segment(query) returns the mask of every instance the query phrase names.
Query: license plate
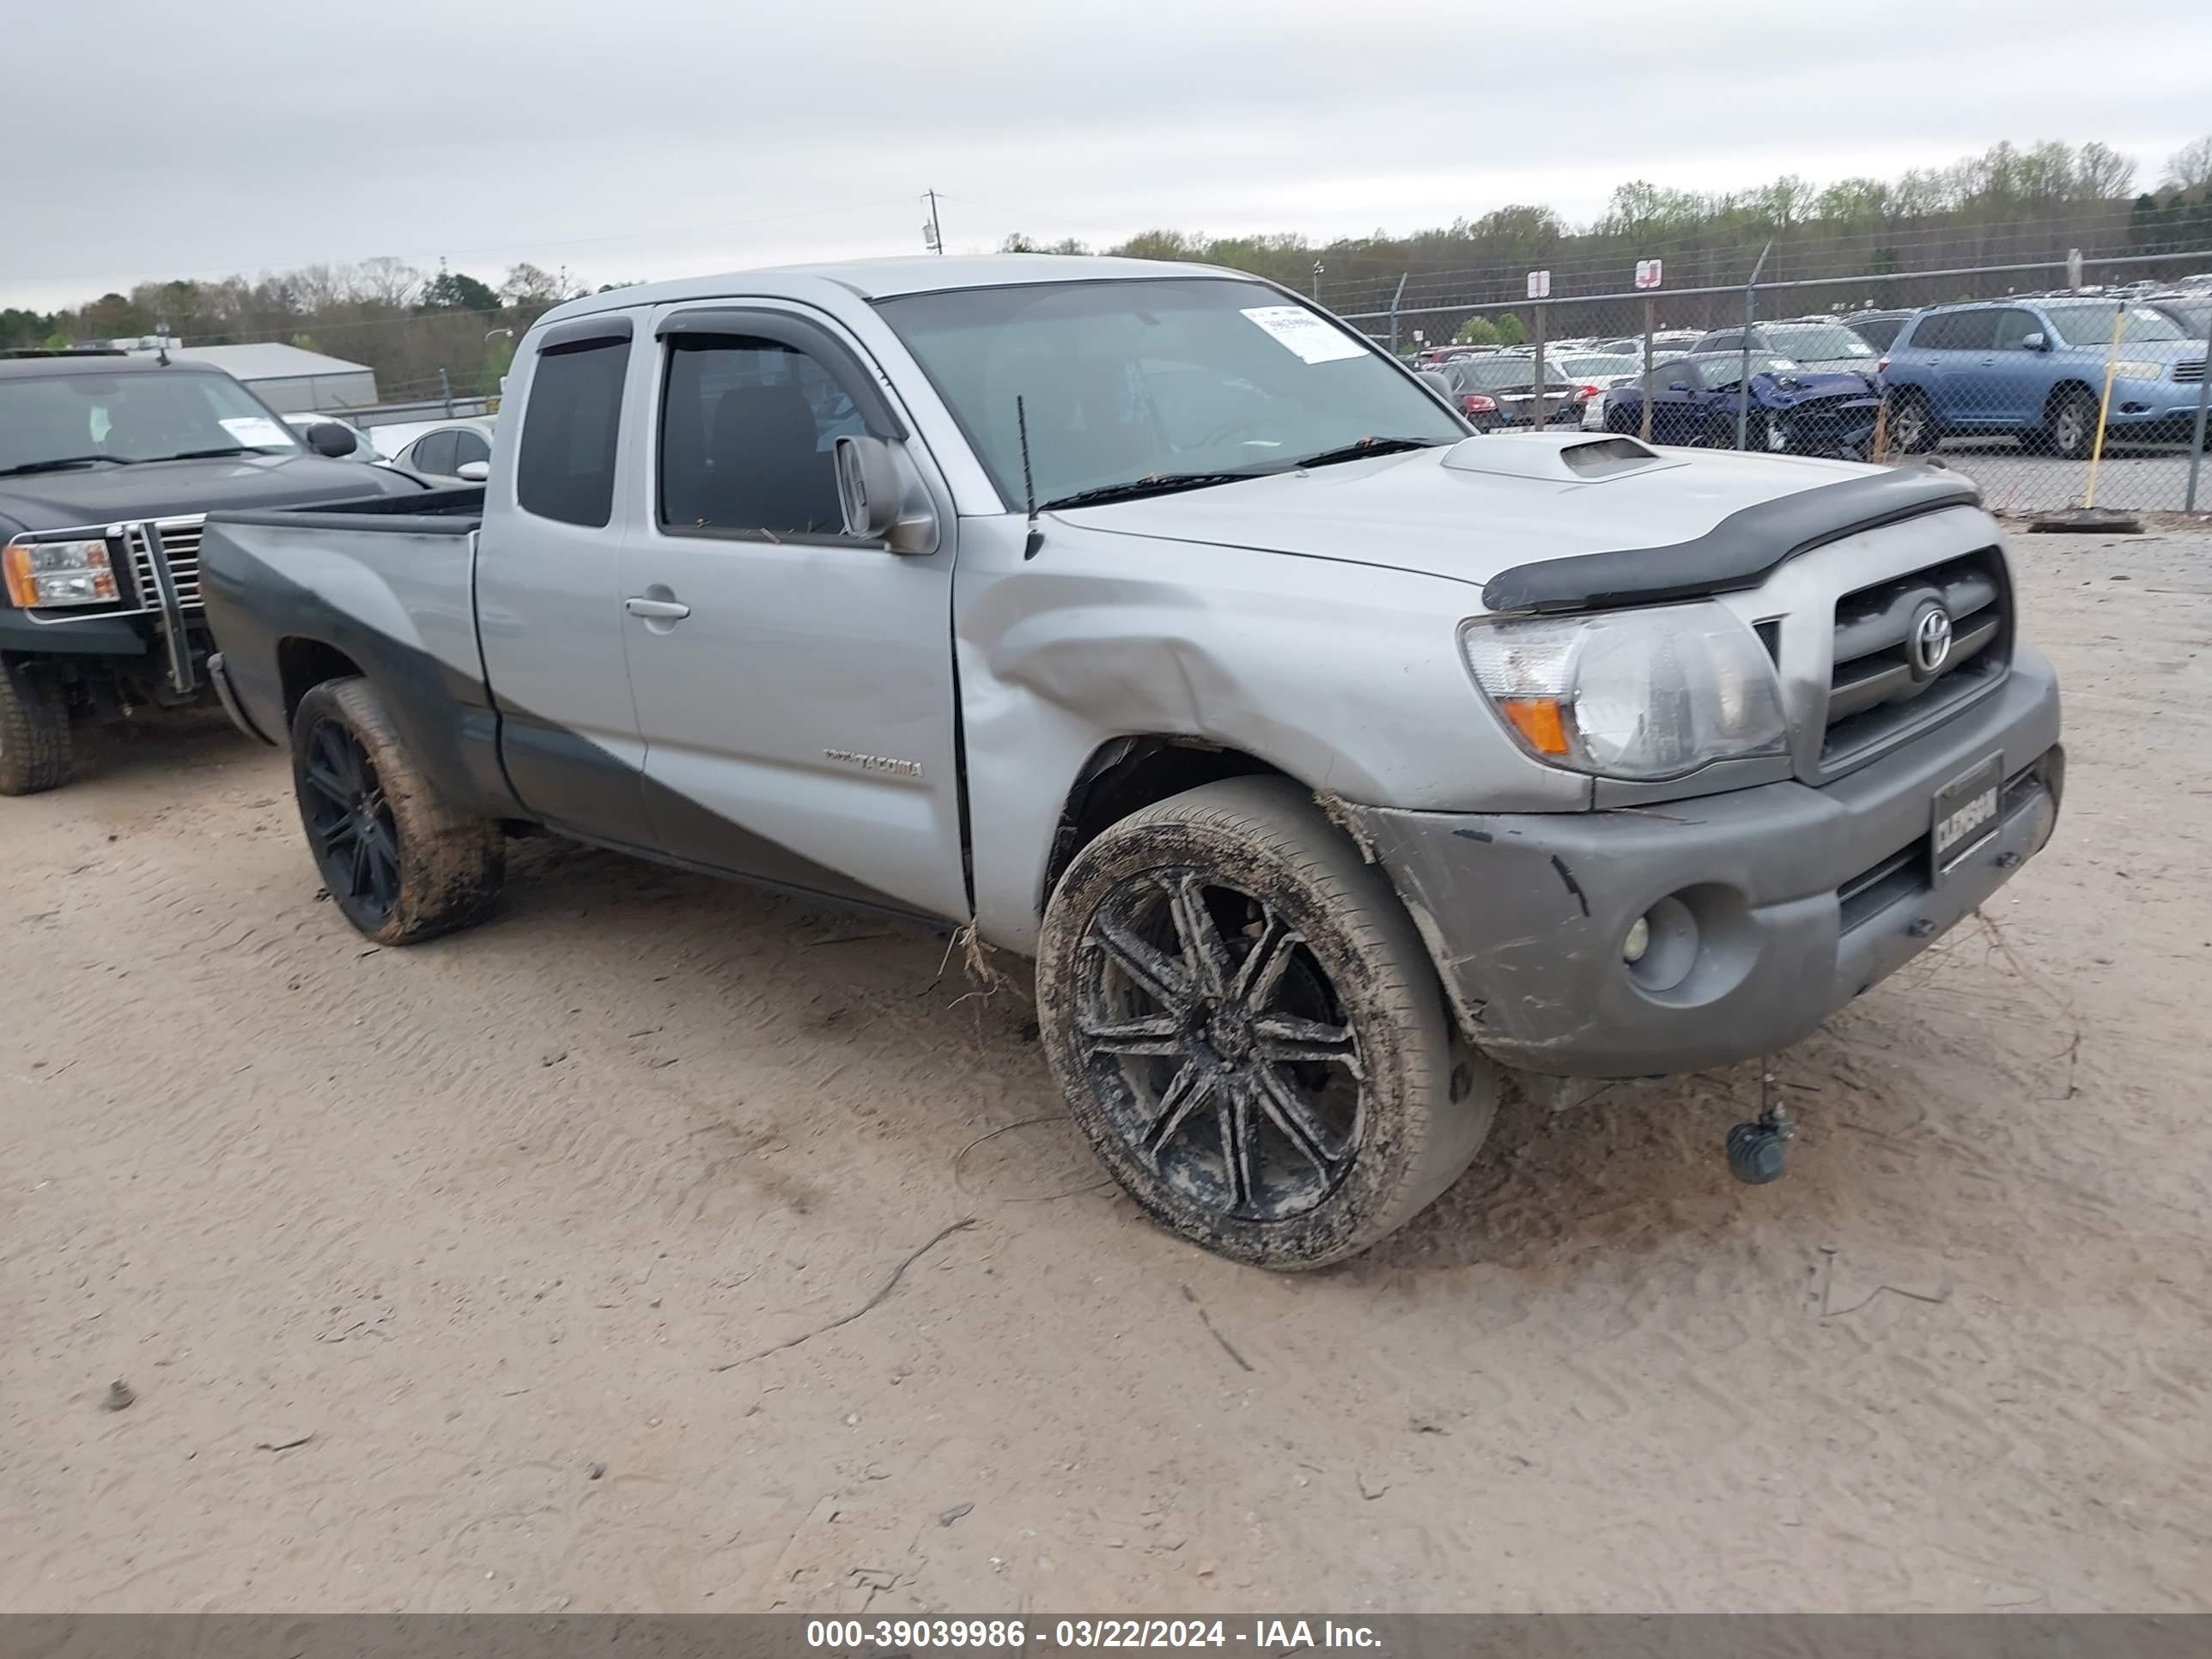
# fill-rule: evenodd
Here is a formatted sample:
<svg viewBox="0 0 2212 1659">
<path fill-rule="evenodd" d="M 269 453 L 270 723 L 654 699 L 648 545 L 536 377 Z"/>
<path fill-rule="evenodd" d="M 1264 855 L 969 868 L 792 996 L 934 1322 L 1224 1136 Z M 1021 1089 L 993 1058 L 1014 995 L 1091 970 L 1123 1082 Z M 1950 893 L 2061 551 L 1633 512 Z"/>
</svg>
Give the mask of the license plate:
<svg viewBox="0 0 2212 1659">
<path fill-rule="evenodd" d="M 1938 791 L 1934 798 L 1932 817 L 1932 844 L 1934 874 L 1939 883 L 2000 828 L 2000 798 L 2002 782 L 2002 757 L 1993 756 L 1967 774 Z"/>
</svg>

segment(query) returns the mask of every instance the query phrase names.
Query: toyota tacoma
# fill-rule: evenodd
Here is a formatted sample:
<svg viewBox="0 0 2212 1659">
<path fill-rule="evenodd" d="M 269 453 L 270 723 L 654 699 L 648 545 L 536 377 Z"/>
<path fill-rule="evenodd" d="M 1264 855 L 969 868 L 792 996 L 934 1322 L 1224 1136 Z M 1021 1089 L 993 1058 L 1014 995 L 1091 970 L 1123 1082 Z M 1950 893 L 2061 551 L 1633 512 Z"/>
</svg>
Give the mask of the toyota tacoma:
<svg viewBox="0 0 2212 1659">
<path fill-rule="evenodd" d="M 288 750 L 319 879 L 362 934 L 403 944 L 480 919 L 496 901 L 507 835 L 526 827 L 920 919 L 1032 963 L 1042 1044 L 1073 1119 L 1120 1185 L 1165 1227 L 1234 1259 L 1287 1269 L 1345 1259 L 1402 1225 L 1463 1171 L 1489 1129 L 1504 1069 L 1603 1079 L 1690 1071 L 1770 1054 L 1796 1042 L 1984 903 L 2053 832 L 2063 777 L 2054 674 L 2021 635 L 2001 534 L 1965 480 L 1942 471 L 1649 447 L 1620 434 L 1475 437 L 1405 368 L 1295 294 L 1235 272 L 1150 262 L 1004 255 L 789 269 L 622 289 L 551 311 L 521 341 L 486 484 L 378 508 L 222 513 L 210 522 L 202 569 L 219 690 L 245 731 Z"/>
</svg>

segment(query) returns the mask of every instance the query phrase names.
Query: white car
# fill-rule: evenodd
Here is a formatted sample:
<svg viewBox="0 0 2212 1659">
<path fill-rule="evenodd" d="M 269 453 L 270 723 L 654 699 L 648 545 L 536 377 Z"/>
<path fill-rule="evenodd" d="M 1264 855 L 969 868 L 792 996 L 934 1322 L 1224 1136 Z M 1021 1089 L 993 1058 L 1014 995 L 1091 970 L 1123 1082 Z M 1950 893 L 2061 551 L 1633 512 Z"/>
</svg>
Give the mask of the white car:
<svg viewBox="0 0 2212 1659">
<path fill-rule="evenodd" d="M 284 415 L 284 422 L 304 441 L 313 428 L 322 425 L 336 426 L 349 434 L 354 441 L 355 447 L 349 453 L 332 458 L 371 464 L 380 459 L 367 433 L 349 422 L 330 414 L 309 412 Z"/>
<path fill-rule="evenodd" d="M 466 418 L 439 422 L 418 429 L 390 454 L 389 464 L 422 477 L 448 478 L 463 483 L 481 483 L 488 475 L 495 422 L 488 418 Z"/>
</svg>

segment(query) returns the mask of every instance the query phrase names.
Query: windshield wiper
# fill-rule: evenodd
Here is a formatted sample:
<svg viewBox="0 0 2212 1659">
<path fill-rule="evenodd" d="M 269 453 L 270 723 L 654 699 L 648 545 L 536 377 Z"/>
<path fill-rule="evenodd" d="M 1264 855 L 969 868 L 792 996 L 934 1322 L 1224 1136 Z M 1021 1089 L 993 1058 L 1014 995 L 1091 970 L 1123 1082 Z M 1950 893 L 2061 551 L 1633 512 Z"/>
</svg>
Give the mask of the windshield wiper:
<svg viewBox="0 0 2212 1659">
<path fill-rule="evenodd" d="M 263 453 L 255 447 L 237 445 L 178 453 L 161 459 L 169 460 L 222 458 L 236 455 Z"/>
<path fill-rule="evenodd" d="M 1056 510 L 1123 501 L 1234 482 L 1246 482 L 1259 475 L 1249 472 L 1208 472 L 1153 475 L 1137 479 L 1084 489 L 1037 504 L 1038 511 Z"/>
<path fill-rule="evenodd" d="M 1443 446 L 1453 441 L 1398 437 L 1369 437 L 1344 446 L 1325 450 L 1271 470 L 1275 471 L 1293 471 L 1328 465 L 1371 457 Z"/>
<path fill-rule="evenodd" d="M 100 453 L 56 458 L 0 468 L 0 476 L 18 476 L 94 465 L 103 462 L 121 465 L 135 464 L 135 459 Z"/>
</svg>

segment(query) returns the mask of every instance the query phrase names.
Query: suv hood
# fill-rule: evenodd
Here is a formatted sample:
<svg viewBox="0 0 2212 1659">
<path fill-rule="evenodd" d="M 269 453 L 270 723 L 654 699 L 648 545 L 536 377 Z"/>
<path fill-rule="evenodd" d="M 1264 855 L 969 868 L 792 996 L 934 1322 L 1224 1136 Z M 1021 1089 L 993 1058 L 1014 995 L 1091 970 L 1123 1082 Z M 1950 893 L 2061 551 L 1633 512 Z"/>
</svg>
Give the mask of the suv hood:
<svg viewBox="0 0 2212 1659">
<path fill-rule="evenodd" d="M 1583 554 L 1665 545 L 1696 538 L 1745 507 L 1883 469 L 1808 458 L 1718 453 L 1653 446 L 1660 463 L 1640 471 L 1595 482 L 1513 475 L 1565 447 L 1599 441 L 1597 435 L 1528 434 L 1474 438 L 1461 444 L 1049 515 L 1094 531 L 1199 544 L 1231 545 L 1407 570 L 1480 584 L 1512 566 Z"/>
<path fill-rule="evenodd" d="M 126 466 L 96 466 L 0 478 L 0 539 L 7 535 L 236 508 L 274 507 L 416 492 L 427 487 L 401 472 L 306 453 L 142 463 Z"/>
</svg>

